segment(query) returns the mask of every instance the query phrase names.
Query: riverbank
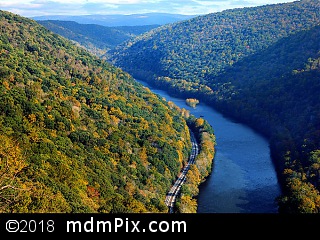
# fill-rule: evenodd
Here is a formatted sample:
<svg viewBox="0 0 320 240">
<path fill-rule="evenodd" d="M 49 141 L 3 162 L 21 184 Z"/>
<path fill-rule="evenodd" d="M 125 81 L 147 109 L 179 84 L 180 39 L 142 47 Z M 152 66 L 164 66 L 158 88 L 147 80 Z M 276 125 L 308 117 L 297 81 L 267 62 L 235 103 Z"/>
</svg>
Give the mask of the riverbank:
<svg viewBox="0 0 320 240">
<path fill-rule="evenodd" d="M 214 133 L 213 128 L 209 125 L 207 121 L 202 118 L 196 118 L 192 116 L 187 119 L 187 123 L 190 129 L 193 133 L 198 146 L 199 150 L 196 156 L 195 155 L 194 163 L 190 165 L 190 167 L 186 175 L 186 179 L 180 190 L 179 198 L 177 200 L 175 206 L 176 211 L 180 213 L 196 213 L 198 206 L 197 198 L 199 193 L 199 188 L 200 186 L 212 172 L 212 166 L 214 161 L 215 149 L 216 142 Z"/>
<path fill-rule="evenodd" d="M 216 141 L 215 155 L 211 173 L 204 182 L 200 185 L 199 192 L 197 199 L 198 206 L 197 213 L 274 213 L 278 212 L 278 207 L 275 200 L 281 193 L 281 191 L 274 165 L 270 155 L 270 149 L 268 140 L 251 128 L 245 125 L 228 118 L 203 102 L 201 102 L 194 108 L 187 106 L 184 98 L 173 97 L 165 91 L 152 86 L 142 81 L 137 80 L 153 92 L 164 98 L 168 101 L 172 101 L 178 106 L 187 110 L 194 116 L 198 118 L 203 117 L 213 127 Z"/>
</svg>

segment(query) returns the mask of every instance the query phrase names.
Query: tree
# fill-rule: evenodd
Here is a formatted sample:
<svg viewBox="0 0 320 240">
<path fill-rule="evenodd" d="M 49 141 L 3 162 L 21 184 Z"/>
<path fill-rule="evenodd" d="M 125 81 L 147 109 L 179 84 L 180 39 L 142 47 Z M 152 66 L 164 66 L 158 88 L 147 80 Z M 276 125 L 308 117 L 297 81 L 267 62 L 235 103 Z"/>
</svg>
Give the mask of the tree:
<svg viewBox="0 0 320 240">
<path fill-rule="evenodd" d="M 181 198 L 180 203 L 178 206 L 180 214 L 181 213 L 196 213 L 197 208 L 197 204 L 196 199 L 194 199 L 187 195 L 183 195 Z"/>
<path fill-rule="evenodd" d="M 0 139 L 0 212 L 8 212 L 7 206 L 17 201 L 21 196 L 21 192 L 28 190 L 19 177 L 19 175 L 22 171 L 27 165 L 24 159 L 18 144 L 12 141 L 11 139 L 4 135 L 2 135 Z"/>
<path fill-rule="evenodd" d="M 199 100 L 197 99 L 192 98 L 188 98 L 187 100 L 186 98 L 186 103 L 190 106 L 194 108 L 195 108 L 198 103 L 199 105 Z"/>
</svg>

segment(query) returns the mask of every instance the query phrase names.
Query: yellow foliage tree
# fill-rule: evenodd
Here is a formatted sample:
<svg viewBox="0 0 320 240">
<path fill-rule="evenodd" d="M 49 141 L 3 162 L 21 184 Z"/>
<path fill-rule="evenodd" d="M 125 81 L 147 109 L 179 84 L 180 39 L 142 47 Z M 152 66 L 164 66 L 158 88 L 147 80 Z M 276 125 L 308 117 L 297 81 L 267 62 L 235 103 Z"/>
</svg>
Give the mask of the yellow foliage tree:
<svg viewBox="0 0 320 240">
<path fill-rule="evenodd" d="M 195 125 L 197 128 L 198 128 L 204 125 L 204 119 L 202 118 L 197 118 Z"/>
<path fill-rule="evenodd" d="M 18 201 L 19 197 L 21 197 L 21 192 L 29 189 L 24 185 L 19 177 L 19 175 L 23 169 L 27 166 L 20 149 L 18 145 L 5 135 L 2 135 L 0 139 L 0 212 L 6 212 L 8 211 L 7 207 L 12 203 Z"/>
<path fill-rule="evenodd" d="M 183 195 L 181 198 L 179 206 L 179 212 L 184 213 L 196 213 L 197 208 L 197 204 L 196 199 L 194 199 L 187 195 Z"/>
<path fill-rule="evenodd" d="M 194 185 L 198 186 L 200 184 L 201 180 L 201 175 L 196 165 L 192 164 L 190 167 L 190 170 L 188 172 L 186 177 L 187 177 L 186 183 L 194 184 Z"/>
</svg>

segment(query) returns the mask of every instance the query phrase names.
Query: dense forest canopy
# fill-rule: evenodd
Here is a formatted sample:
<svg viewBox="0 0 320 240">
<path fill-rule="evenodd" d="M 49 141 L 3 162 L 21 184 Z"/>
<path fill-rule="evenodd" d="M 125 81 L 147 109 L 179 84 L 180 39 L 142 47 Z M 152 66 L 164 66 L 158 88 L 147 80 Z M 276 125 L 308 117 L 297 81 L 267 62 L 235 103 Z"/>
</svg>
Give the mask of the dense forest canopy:
<svg viewBox="0 0 320 240">
<path fill-rule="evenodd" d="M 194 18 L 186 21 L 159 27 L 117 47 L 109 60 L 138 78 L 149 82 L 174 94 L 188 98 L 195 98 L 207 103 L 224 113 L 245 122 L 269 138 L 272 153 L 285 194 L 278 199 L 281 212 L 320 212 L 320 154 L 320 98 L 320 44 L 319 40 L 320 4 L 319 0 L 302 0 L 289 3 L 273 4 L 257 7 L 233 9 Z"/>
<path fill-rule="evenodd" d="M 291 3 L 270 5 L 248 8 L 232 9 L 197 17 L 195 18 L 174 24 L 170 24 L 157 28 L 123 44 L 119 48 L 113 52 L 113 56 L 110 60 L 123 68 L 140 75 L 147 74 L 172 78 L 180 82 L 185 81 L 192 87 L 197 88 L 197 84 L 206 84 L 204 77 L 210 74 L 216 75 L 239 60 L 276 42 L 280 39 L 300 30 L 307 29 L 320 23 L 319 1 L 313 0 L 303 0 Z M 139 66 L 139 73 L 134 72 L 135 66 Z"/>
<path fill-rule="evenodd" d="M 161 99 L 133 79 L 130 75 L 76 46 L 72 42 L 53 33 L 34 21 L 5 11 L 0 11 L 0 181 L 0 212 L 103 212 L 107 213 L 124 212 L 168 212 L 164 203 L 165 197 L 180 170 L 186 162 L 190 153 L 191 146 L 189 130 L 186 120 L 188 113 Z"/>
</svg>

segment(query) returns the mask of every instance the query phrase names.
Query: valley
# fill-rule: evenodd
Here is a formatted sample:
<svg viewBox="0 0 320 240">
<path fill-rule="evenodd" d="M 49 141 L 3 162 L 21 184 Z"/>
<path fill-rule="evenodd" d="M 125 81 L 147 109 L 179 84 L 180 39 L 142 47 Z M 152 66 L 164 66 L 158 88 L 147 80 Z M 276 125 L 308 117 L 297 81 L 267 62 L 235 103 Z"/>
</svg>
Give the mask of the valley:
<svg viewBox="0 0 320 240">
<path fill-rule="evenodd" d="M 201 205 L 198 211 L 221 212 L 255 212 L 316 213 L 320 212 L 320 98 L 320 4 L 318 0 L 302 0 L 293 2 L 227 10 L 157 25 L 109 27 L 70 21 L 32 20 L 4 11 L 0 12 L 1 35 L 0 40 L 0 130 L 1 134 L 0 155 L 0 211 L 5 212 L 82 212 L 119 213 L 167 212 L 165 198 L 180 172 L 187 164 L 192 146 L 189 129 L 195 132 L 200 152 L 189 170 L 176 203 L 177 212 L 197 212 L 198 203 L 211 199 L 200 194 L 208 186 L 213 186 L 219 193 L 212 193 L 216 206 L 207 210 Z M 221 113 L 223 123 L 235 127 L 234 123 L 240 123 L 238 130 L 227 135 L 231 137 L 223 150 L 223 141 L 219 134 L 228 128 L 216 122 Z M 158 96 L 155 92 L 165 90 L 167 98 L 177 98 L 181 105 Z M 253 149 L 247 148 L 252 137 L 251 131 L 255 132 L 253 143 L 264 143 Z M 242 148 L 234 144 L 238 138 L 243 140 Z M 271 186 L 265 186 L 266 179 L 273 179 Z M 146 87 L 134 79 L 140 79 L 151 87 Z M 205 106 L 211 110 L 196 113 Z M 250 129 L 242 132 L 242 124 Z M 256 160 L 262 160 L 252 170 Z M 230 186 L 228 194 L 222 192 Z M 218 166 L 225 166 L 217 172 Z M 269 206 L 259 208 L 260 204 Z"/>
</svg>

